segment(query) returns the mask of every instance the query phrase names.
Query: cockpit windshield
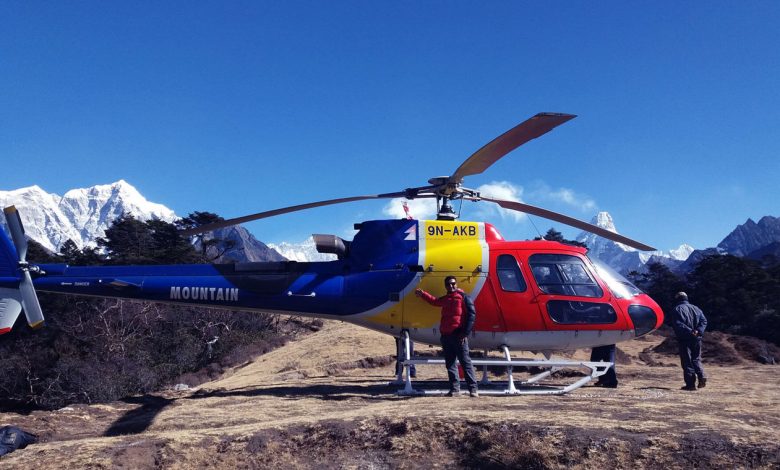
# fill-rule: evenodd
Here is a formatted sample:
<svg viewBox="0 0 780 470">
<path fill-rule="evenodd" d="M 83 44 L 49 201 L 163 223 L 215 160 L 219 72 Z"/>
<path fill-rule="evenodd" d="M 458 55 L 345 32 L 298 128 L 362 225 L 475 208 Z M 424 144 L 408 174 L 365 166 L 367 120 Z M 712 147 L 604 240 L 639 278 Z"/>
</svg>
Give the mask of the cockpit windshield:
<svg viewBox="0 0 780 470">
<path fill-rule="evenodd" d="M 630 298 L 643 293 L 641 290 L 620 274 L 601 261 L 591 259 L 592 262 L 598 274 L 605 282 L 614 295 L 618 298 Z"/>
</svg>

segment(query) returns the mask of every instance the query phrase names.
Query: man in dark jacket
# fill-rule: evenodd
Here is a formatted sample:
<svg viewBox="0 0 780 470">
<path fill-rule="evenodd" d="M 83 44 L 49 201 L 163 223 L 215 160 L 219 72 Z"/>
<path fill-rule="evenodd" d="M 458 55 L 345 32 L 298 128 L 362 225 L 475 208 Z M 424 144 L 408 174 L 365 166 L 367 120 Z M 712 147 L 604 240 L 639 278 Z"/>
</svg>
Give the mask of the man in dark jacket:
<svg viewBox="0 0 780 470">
<path fill-rule="evenodd" d="M 702 338 L 707 326 L 707 319 L 699 308 L 688 302 L 688 295 L 684 292 L 678 292 L 674 298 L 677 302 L 672 315 L 672 324 L 678 341 L 681 363 L 684 373 L 685 386 L 681 389 L 691 391 L 696 390 L 696 378 L 698 378 L 698 388 L 706 387 L 707 379 L 701 364 L 701 352 Z"/>
<path fill-rule="evenodd" d="M 453 276 L 447 276 L 444 281 L 447 294 L 438 298 L 418 288 L 414 293 L 432 305 L 441 307 L 441 319 L 440 324 L 441 340 L 450 386 L 450 390 L 447 396 L 457 396 L 460 392 L 460 382 L 457 367 L 455 361 L 456 357 L 463 368 L 471 397 L 479 397 L 478 387 L 472 362 L 469 353 L 468 337 L 475 323 L 475 312 L 473 301 L 461 290 L 457 286 L 457 279 Z"/>
</svg>

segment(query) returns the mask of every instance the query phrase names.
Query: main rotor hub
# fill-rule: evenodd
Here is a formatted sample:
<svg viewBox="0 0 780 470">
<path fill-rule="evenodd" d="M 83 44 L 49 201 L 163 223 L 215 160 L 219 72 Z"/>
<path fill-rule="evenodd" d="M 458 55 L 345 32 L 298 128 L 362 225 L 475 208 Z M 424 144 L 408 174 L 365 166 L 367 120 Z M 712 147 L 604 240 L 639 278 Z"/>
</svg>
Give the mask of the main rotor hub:
<svg viewBox="0 0 780 470">
<path fill-rule="evenodd" d="M 438 177 L 429 178 L 428 182 L 433 186 L 432 191 L 437 197 L 452 198 L 457 196 L 463 193 L 461 186 L 461 182 L 452 180 L 450 176 L 442 176 Z"/>
</svg>

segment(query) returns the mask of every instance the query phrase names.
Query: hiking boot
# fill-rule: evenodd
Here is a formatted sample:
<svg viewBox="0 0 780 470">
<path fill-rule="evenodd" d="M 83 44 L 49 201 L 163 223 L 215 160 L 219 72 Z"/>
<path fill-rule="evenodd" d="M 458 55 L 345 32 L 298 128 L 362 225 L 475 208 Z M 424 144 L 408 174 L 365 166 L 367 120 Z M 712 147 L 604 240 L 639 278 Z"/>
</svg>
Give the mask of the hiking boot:
<svg viewBox="0 0 780 470">
<path fill-rule="evenodd" d="M 693 385 L 686 385 L 682 387 L 681 386 L 681 390 L 688 391 L 695 391 L 696 389 L 697 388 Z"/>
<path fill-rule="evenodd" d="M 698 388 L 703 388 L 706 386 L 707 380 L 706 378 L 700 378 L 698 384 Z"/>
<path fill-rule="evenodd" d="M 469 396 L 472 398 L 478 398 L 480 396 L 478 391 L 474 390 L 476 391 L 471 391 L 469 392 Z"/>
<path fill-rule="evenodd" d="M 456 397 L 460 396 L 460 391 L 455 391 L 451 390 L 444 396 L 449 397 Z"/>
</svg>

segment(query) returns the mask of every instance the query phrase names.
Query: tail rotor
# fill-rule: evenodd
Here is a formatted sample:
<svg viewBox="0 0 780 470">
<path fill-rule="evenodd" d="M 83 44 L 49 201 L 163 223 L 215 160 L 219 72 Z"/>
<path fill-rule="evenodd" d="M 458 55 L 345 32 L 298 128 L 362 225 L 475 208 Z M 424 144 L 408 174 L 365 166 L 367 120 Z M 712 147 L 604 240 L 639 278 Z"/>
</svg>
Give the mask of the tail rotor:
<svg viewBox="0 0 780 470">
<path fill-rule="evenodd" d="M 44 325 L 44 319 L 41 307 L 37 297 L 32 279 L 31 272 L 38 272 L 41 270 L 36 266 L 31 266 L 26 259 L 28 249 L 28 245 L 21 219 L 15 206 L 5 207 L 4 212 L 9 229 L 16 251 L 18 259 L 18 268 L 21 273 L 21 278 L 19 282 L 19 292 L 21 305 L 25 313 L 29 326 L 33 328 L 38 328 Z"/>
</svg>

